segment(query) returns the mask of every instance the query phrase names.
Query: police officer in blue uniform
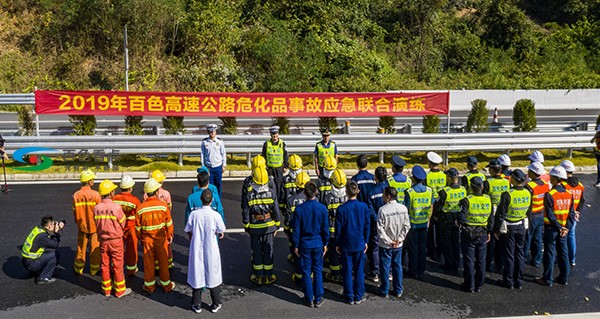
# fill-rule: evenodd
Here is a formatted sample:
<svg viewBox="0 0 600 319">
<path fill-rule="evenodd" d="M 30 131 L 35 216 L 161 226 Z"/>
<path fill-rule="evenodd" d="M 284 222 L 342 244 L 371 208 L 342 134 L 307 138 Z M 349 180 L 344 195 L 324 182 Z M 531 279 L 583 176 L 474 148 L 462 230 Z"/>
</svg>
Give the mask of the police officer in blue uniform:
<svg viewBox="0 0 600 319">
<path fill-rule="evenodd" d="M 224 143 L 220 138 L 216 136 L 217 126 L 216 124 L 210 124 L 206 126 L 208 137 L 203 139 L 201 143 L 201 164 L 209 169 L 210 178 L 209 183 L 214 185 L 217 188 L 219 197 L 222 198 L 222 174 L 226 168 L 226 153 Z"/>
</svg>

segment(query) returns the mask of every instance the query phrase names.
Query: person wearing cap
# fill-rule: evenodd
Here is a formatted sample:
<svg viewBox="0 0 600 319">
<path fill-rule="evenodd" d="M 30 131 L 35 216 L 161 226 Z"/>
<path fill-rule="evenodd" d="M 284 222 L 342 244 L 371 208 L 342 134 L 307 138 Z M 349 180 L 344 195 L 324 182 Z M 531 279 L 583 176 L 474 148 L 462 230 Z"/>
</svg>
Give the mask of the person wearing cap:
<svg viewBox="0 0 600 319">
<path fill-rule="evenodd" d="M 387 171 L 385 167 L 380 166 L 375 169 L 375 179 L 376 183 L 372 188 L 369 194 L 367 203 L 370 213 L 370 226 L 371 228 L 369 234 L 367 256 L 369 263 L 369 273 L 367 274 L 367 278 L 375 283 L 379 283 L 379 245 L 378 247 L 379 235 L 376 228 L 377 218 L 377 213 L 384 204 L 383 199 L 383 192 L 386 187 L 389 187 L 387 179 Z"/>
<path fill-rule="evenodd" d="M 461 227 L 461 245 L 463 257 L 463 275 L 464 279 L 463 286 L 464 290 L 471 293 L 481 291 L 485 281 L 486 251 L 487 244 L 491 239 L 491 235 L 493 228 L 493 205 L 490 196 L 483 193 L 484 180 L 477 176 L 471 179 L 472 194 L 460 200 L 459 204 L 460 208 L 458 215 L 458 223 Z"/>
<path fill-rule="evenodd" d="M 569 262 L 573 268 L 576 264 L 576 237 L 575 235 L 576 227 L 579 222 L 581 212 L 585 205 L 585 200 L 583 196 L 585 188 L 581 182 L 579 182 L 578 178 L 573 176 L 575 169 L 574 164 L 568 160 L 563 160 L 560 165 L 560 166 L 564 168 L 567 174 L 567 180 L 562 183 L 565 188 L 572 194 L 573 198 L 575 215 L 574 216 L 572 226 L 567 237 L 567 241 Z"/>
<path fill-rule="evenodd" d="M 544 215 L 544 199 L 545 195 L 550 189 L 550 185 L 539 177 L 547 173 L 546 172 L 542 164 L 538 162 L 534 162 L 527 166 L 528 172 L 528 176 L 530 180 L 525 187 L 531 194 L 532 198 L 532 212 L 529 225 L 525 247 L 525 257 L 531 256 L 529 264 L 535 267 L 539 267 L 542 262 L 543 235 Z"/>
<path fill-rule="evenodd" d="M 510 182 L 510 177 L 512 172 L 510 168 L 511 164 L 511 160 L 509 155 L 507 154 L 502 154 L 497 159 L 501 166 L 501 173 L 502 177 L 509 180 Z"/>
<path fill-rule="evenodd" d="M 131 289 L 126 287 L 123 268 L 125 251 L 123 239 L 126 222 L 126 217 L 120 205 L 112 201 L 115 194 L 116 185 L 109 180 L 105 180 L 99 184 L 99 192 L 103 201 L 94 207 L 94 219 L 96 224 L 98 237 L 100 244 L 101 262 L 102 289 L 105 296 L 110 296 L 114 288 L 116 298 L 120 298 L 131 293 Z"/>
<path fill-rule="evenodd" d="M 289 170 L 283 177 L 281 188 L 278 192 L 279 199 L 280 211 L 284 216 L 287 214 L 287 201 L 290 196 L 296 192 L 297 188 L 296 184 L 296 180 L 298 175 L 302 170 L 303 165 L 302 160 L 300 156 L 296 154 L 292 154 L 289 158 L 288 165 Z"/>
<path fill-rule="evenodd" d="M 544 244 L 543 263 L 544 269 L 542 278 L 536 278 L 536 282 L 543 285 L 552 286 L 555 279 L 553 273 L 555 262 L 555 258 L 558 257 L 558 267 L 560 272 L 556 280 L 557 283 L 567 285 L 570 268 L 568 257 L 568 249 L 566 239 L 572 226 L 575 215 L 573 195 L 566 189 L 563 183 L 568 178 L 566 170 L 560 166 L 554 166 L 549 173 L 552 187 L 550 191 L 545 194 L 544 201 Z"/>
<path fill-rule="evenodd" d="M 415 165 L 412 169 L 412 187 L 405 191 L 404 204 L 407 208 L 409 213 L 411 228 L 408 234 L 409 240 L 409 247 L 408 254 L 409 258 L 408 267 L 408 276 L 419 279 L 423 277 L 426 267 L 426 255 L 427 229 L 433 210 L 433 189 L 422 184 L 426 178 L 426 172 L 421 166 Z"/>
<path fill-rule="evenodd" d="M 187 201 L 185 211 L 185 223 L 187 223 L 189 217 L 192 211 L 199 209 L 203 207 L 203 203 L 201 197 L 202 192 L 206 190 L 210 190 L 209 183 L 209 175 L 207 171 L 202 171 L 197 174 L 197 191 L 191 194 L 187 197 Z M 211 190 L 211 197 L 212 199 L 210 204 L 211 208 L 219 214 L 225 223 L 224 211 L 222 203 L 220 197 L 218 196 L 218 192 Z"/>
<path fill-rule="evenodd" d="M 498 207 L 502 194 L 510 190 L 510 179 L 505 177 L 503 174 L 503 167 L 499 160 L 492 159 L 487 166 L 489 170 L 490 176 L 484 183 L 484 189 L 487 183 L 488 194 L 490 197 L 492 204 L 492 215 L 495 215 L 497 207 Z M 494 236 L 491 237 L 487 245 L 486 254 L 486 271 L 491 271 L 492 264 L 494 264 L 497 272 L 501 271 L 503 262 L 502 261 L 502 253 L 501 246 L 497 242 Z"/>
<path fill-rule="evenodd" d="M 459 171 L 455 168 L 451 168 L 445 171 L 449 185 L 439 191 L 439 195 L 438 199 L 434 204 L 434 214 L 440 222 L 441 242 L 441 251 L 444 258 L 444 263 L 442 269 L 454 272 L 458 271 L 460 260 L 460 229 L 457 221 L 460 210 L 460 201 L 467 196 L 467 191 L 464 186 L 459 184 Z"/>
<path fill-rule="evenodd" d="M 208 137 L 204 138 L 201 143 L 201 158 L 200 163 L 209 170 L 210 178 L 209 183 L 215 185 L 218 191 L 219 197 L 222 197 L 222 175 L 226 168 L 226 152 L 224 143 L 221 138 L 217 137 L 217 124 L 210 124 L 206 126 Z"/>
<path fill-rule="evenodd" d="M 288 260 L 293 263 L 295 267 L 295 271 L 292 276 L 292 280 L 297 283 L 301 283 L 302 279 L 302 270 L 299 257 L 294 253 L 294 247 L 298 247 L 294 243 L 292 229 L 296 208 L 307 200 L 305 188 L 310 181 L 310 177 L 307 172 L 304 171 L 299 173 L 296 179 L 296 192 L 287 199 L 287 206 L 286 214 L 284 214 L 284 231 L 288 238 L 290 246 L 290 253 L 288 256 Z M 314 182 L 313 183 L 315 188 L 314 192 L 313 199 L 318 195 L 318 188 Z M 311 195 L 314 190 L 310 190 Z M 321 267 L 322 269 L 322 262 Z"/>
<path fill-rule="evenodd" d="M 400 202 L 404 202 L 404 195 L 406 190 L 410 188 L 412 184 L 410 180 L 407 176 L 403 174 L 404 166 L 406 166 L 406 161 L 397 155 L 392 155 L 392 169 L 393 175 L 387 177 L 387 186 L 393 187 L 397 190 L 398 196 L 397 200 Z"/>
<path fill-rule="evenodd" d="M 344 204 L 347 200 L 347 196 L 345 187 L 347 183 L 347 177 L 343 170 L 338 168 L 334 172 L 331 178 L 332 186 L 332 190 L 324 196 L 322 204 L 323 204 L 327 207 L 329 219 L 329 228 L 330 236 L 327 255 L 329 271 L 325 276 L 326 279 L 332 282 L 341 282 L 340 269 L 341 271 L 340 255 L 335 251 L 336 243 L 335 222 L 338 209 L 340 205 Z"/>
<path fill-rule="evenodd" d="M 314 154 L 313 162 L 315 167 L 315 171 L 318 177 L 321 175 L 326 167 L 325 162 L 325 157 L 332 156 L 335 160 L 337 164 L 338 160 L 338 152 L 337 148 L 336 143 L 330 140 L 331 131 L 326 128 L 321 130 L 322 140 L 316 143 Z"/>
<path fill-rule="evenodd" d="M 147 198 L 143 203 L 138 206 L 136 220 L 136 231 L 142 245 L 143 251 L 144 275 L 144 285 L 141 289 L 150 294 L 154 293 L 156 285 L 155 265 L 158 265 L 159 279 L 164 292 L 171 292 L 175 287 L 175 283 L 170 280 L 168 256 L 168 251 L 167 247 L 173 240 L 174 234 L 173 223 L 169 206 L 157 196 L 158 191 L 161 185 L 158 181 L 153 178 L 149 178 L 144 184 L 144 192 Z"/>
<path fill-rule="evenodd" d="M 273 273 L 273 249 L 274 237 L 280 225 L 280 213 L 276 190 L 269 186 L 269 177 L 267 171 L 264 167 L 256 167 L 253 171 L 253 182 L 250 189 L 246 195 L 247 206 L 242 210 L 242 222 L 246 231 L 250 234 L 251 240 L 252 257 L 253 273 L 250 278 L 252 282 L 258 285 L 266 284 L 267 285 L 273 284 L 277 278 Z"/>
<path fill-rule="evenodd" d="M 214 194 L 218 194 L 218 190 L 215 185 L 211 184 L 210 181 L 210 174 L 207 168 L 203 166 L 201 166 L 197 168 L 197 174 L 202 173 L 200 172 L 205 172 L 208 174 L 209 178 L 208 189 L 211 190 L 214 199 Z M 189 194 L 196 192 L 200 190 L 200 188 L 196 183 L 192 189 L 191 193 Z"/>
<path fill-rule="evenodd" d="M 446 178 L 446 174 L 440 170 L 440 165 L 443 160 L 441 156 L 434 152 L 428 152 L 427 155 L 429 170 L 424 185 L 432 188 L 434 195 L 434 202 L 438 200 L 439 195 L 439 191 L 447 185 Z M 441 254 L 442 241 L 441 240 L 441 226 L 435 214 L 430 221 L 427 239 L 427 248 L 428 256 L 434 260 L 436 260 Z"/>
<path fill-rule="evenodd" d="M 170 192 L 163 188 L 163 184 L 165 179 L 166 179 L 166 175 L 162 171 L 158 170 L 154 170 L 151 175 L 151 179 L 152 178 L 157 181 L 160 185 L 159 189 L 156 192 L 156 196 L 161 200 L 167 204 L 170 210 L 172 210 L 172 201 Z M 174 267 L 173 259 L 173 255 L 171 243 L 168 243 L 168 259 L 169 269 Z M 147 193 L 144 193 L 143 196 L 145 202 L 148 198 Z M 155 265 L 155 269 L 159 270 L 158 269 L 158 260 Z"/>
<path fill-rule="evenodd" d="M 593 185 L 596 187 L 600 187 L 600 125 L 598 125 L 594 136 L 590 141 L 590 143 L 595 144 L 594 148 L 594 152 L 597 162 L 597 176 L 596 183 Z"/>
<path fill-rule="evenodd" d="M 296 257 L 296 268 L 295 281 L 302 280 L 302 287 L 306 304 L 310 307 L 318 307 L 322 306 L 324 293 L 322 269 L 323 271 L 323 257 L 327 251 L 327 247 L 330 235 L 329 228 L 328 212 L 326 207 L 317 201 L 318 186 L 313 182 L 309 182 L 303 187 L 304 201 L 296 206 L 292 222 L 291 242 L 294 253 Z"/>
<path fill-rule="evenodd" d="M 138 238 L 135 229 L 135 222 L 137 211 L 137 209 L 141 203 L 139 199 L 133 194 L 133 187 L 135 183 L 132 177 L 128 175 L 123 175 L 119 187 L 121 188 L 121 192 L 113 197 L 113 202 L 121 206 L 126 217 L 126 223 L 123 232 L 123 239 L 125 246 L 125 267 L 127 271 L 127 275 L 132 276 L 138 271 Z"/>
<path fill-rule="evenodd" d="M 468 169 L 468 172 L 464 174 L 464 175 L 461 180 L 461 184 L 464 186 L 467 191 L 467 195 L 470 194 L 471 189 L 470 186 L 470 179 L 476 176 L 479 176 L 484 182 L 486 179 L 485 175 L 478 170 L 478 159 L 474 156 L 468 156 L 466 161 Z M 483 193 L 487 193 L 488 191 L 489 190 L 484 188 Z"/>
<path fill-rule="evenodd" d="M 368 203 L 368 197 L 372 187 L 376 184 L 374 175 L 368 172 L 367 168 L 368 164 L 368 157 L 363 154 L 357 156 L 356 163 L 358 170 L 357 174 L 356 174 L 350 179 L 358 184 L 360 191 L 357 199 L 364 203 Z"/>
<path fill-rule="evenodd" d="M 271 138 L 263 143 L 261 155 L 265 158 L 267 171 L 270 176 L 272 176 L 275 183 L 277 194 L 280 193 L 283 186 L 283 176 L 288 167 L 288 162 L 289 160 L 285 142 L 279 138 L 279 126 L 273 126 L 269 129 Z"/>
<path fill-rule="evenodd" d="M 545 158 L 544 160 L 544 155 L 538 150 L 536 150 L 529 155 L 530 163 L 539 163 L 543 165 Z M 547 183 L 551 182 L 550 181 L 550 176 L 546 173 L 540 175 L 540 178 Z"/>
<path fill-rule="evenodd" d="M 502 194 L 495 216 L 494 225 L 494 235 L 503 247 L 503 264 L 504 262 L 503 278 L 497 281 L 498 285 L 511 289 L 522 289 L 523 283 L 523 274 L 525 258 L 524 249 L 526 237 L 527 219 L 531 214 L 531 194 L 524 187 L 527 177 L 524 172 L 519 169 L 512 170 L 511 181 L 513 188 Z"/>
<path fill-rule="evenodd" d="M 78 227 L 77 250 L 74 262 L 74 270 L 77 275 L 82 275 L 86 262 L 86 253 L 89 243 L 90 257 L 90 274 L 95 275 L 99 270 L 101 258 L 100 253 L 99 244 L 96 231 L 96 225 L 94 221 L 94 207 L 102 201 L 99 193 L 91 188 L 94 183 L 95 175 L 89 168 L 80 173 L 81 188 L 73 196 L 73 203 L 72 207 L 74 214 L 75 222 Z"/>
</svg>

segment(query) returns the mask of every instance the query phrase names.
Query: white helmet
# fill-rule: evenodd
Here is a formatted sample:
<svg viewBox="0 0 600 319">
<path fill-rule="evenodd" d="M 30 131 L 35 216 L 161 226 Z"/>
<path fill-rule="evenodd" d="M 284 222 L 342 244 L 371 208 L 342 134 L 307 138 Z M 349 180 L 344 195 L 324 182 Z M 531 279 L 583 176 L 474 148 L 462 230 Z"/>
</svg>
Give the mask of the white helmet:
<svg viewBox="0 0 600 319">
<path fill-rule="evenodd" d="M 575 170 L 575 166 L 572 161 L 567 160 L 563 160 L 560 164 L 560 166 L 564 168 L 567 173 L 573 173 Z"/>
<path fill-rule="evenodd" d="M 132 177 L 128 175 L 123 175 L 119 186 L 120 186 L 121 189 L 128 189 L 133 187 L 135 183 Z"/>
<path fill-rule="evenodd" d="M 511 166 L 511 160 L 508 154 L 503 154 L 498 157 L 498 160 L 502 166 Z"/>
<path fill-rule="evenodd" d="M 554 166 L 550 171 L 549 175 L 552 176 L 560 178 L 558 179 L 563 179 L 563 180 L 568 178 L 566 170 L 563 167 L 559 166 Z"/>
<path fill-rule="evenodd" d="M 527 166 L 527 169 L 533 172 L 538 175 L 542 175 L 546 173 L 546 172 L 543 165 L 541 163 L 537 162 L 534 162 Z"/>
<path fill-rule="evenodd" d="M 536 162 L 543 163 L 544 161 L 544 157 L 542 153 L 540 151 L 536 150 L 528 157 L 532 162 Z"/>
</svg>

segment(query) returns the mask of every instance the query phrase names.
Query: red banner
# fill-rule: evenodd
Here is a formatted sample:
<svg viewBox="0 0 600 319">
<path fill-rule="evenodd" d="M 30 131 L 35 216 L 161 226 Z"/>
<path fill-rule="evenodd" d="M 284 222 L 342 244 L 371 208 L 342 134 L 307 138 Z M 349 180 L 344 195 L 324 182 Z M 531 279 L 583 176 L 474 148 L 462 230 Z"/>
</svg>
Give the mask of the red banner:
<svg viewBox="0 0 600 319">
<path fill-rule="evenodd" d="M 449 92 L 367 93 L 240 93 L 216 92 L 136 92 L 114 91 L 35 91 L 36 114 L 141 116 L 252 117 L 310 117 L 323 116 L 342 117 L 415 116 L 441 114 L 447 114 L 449 107 Z"/>
</svg>

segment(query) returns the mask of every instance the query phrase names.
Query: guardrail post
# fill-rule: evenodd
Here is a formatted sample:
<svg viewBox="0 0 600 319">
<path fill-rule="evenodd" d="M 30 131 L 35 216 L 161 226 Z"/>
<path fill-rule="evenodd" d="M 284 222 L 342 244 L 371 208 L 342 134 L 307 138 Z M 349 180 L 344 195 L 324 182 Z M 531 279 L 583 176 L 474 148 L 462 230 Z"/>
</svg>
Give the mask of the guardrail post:
<svg viewBox="0 0 600 319">
<path fill-rule="evenodd" d="M 251 167 L 251 161 L 252 155 L 251 153 L 247 153 L 246 156 L 247 156 L 246 159 L 246 165 L 249 167 Z"/>
<path fill-rule="evenodd" d="M 345 132 L 346 134 L 350 134 L 351 132 L 350 133 L 351 129 L 350 122 L 348 119 L 346 122 L 345 120 Z"/>
<path fill-rule="evenodd" d="M 573 153 L 573 149 L 572 148 L 568 148 L 570 149 L 567 149 L 567 156 L 568 158 L 572 158 Z"/>
<path fill-rule="evenodd" d="M 449 153 L 448 151 L 444 151 L 443 154 L 443 165 L 446 166 L 448 165 L 449 159 Z"/>
<path fill-rule="evenodd" d="M 179 166 L 183 166 L 183 154 L 181 153 L 179 153 L 178 158 L 178 164 Z M 182 132 L 177 132 L 177 135 L 181 136 L 183 135 Z"/>
<path fill-rule="evenodd" d="M 109 153 L 107 155 L 107 165 L 110 170 L 114 169 L 113 168 L 113 158 L 112 153 L 113 155 L 113 151 L 112 149 L 108 149 Z"/>
<path fill-rule="evenodd" d="M 379 162 L 380 164 L 384 164 L 384 156 L 385 158 L 384 152 L 379 152 Z"/>
</svg>

